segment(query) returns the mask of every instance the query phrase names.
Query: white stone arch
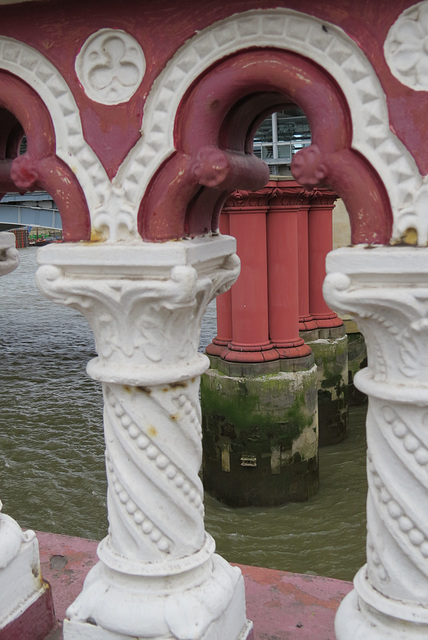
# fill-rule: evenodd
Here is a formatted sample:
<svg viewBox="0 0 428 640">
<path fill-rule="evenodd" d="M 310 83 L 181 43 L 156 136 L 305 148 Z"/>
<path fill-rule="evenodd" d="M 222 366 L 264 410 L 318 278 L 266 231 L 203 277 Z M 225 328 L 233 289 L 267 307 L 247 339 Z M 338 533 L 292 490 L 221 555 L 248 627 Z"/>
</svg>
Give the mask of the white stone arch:
<svg viewBox="0 0 428 640">
<path fill-rule="evenodd" d="M 393 241 L 398 241 L 408 227 L 414 227 L 418 232 L 419 244 L 424 245 L 428 243 L 428 227 L 423 214 L 423 204 L 428 198 L 428 186 L 420 174 L 413 158 L 407 149 L 390 130 L 385 95 L 375 71 L 358 45 L 339 27 L 308 15 L 285 8 L 265 10 L 254 10 L 237 14 L 210 26 L 198 33 L 180 48 L 156 80 L 146 102 L 141 131 L 142 137 L 125 159 L 112 183 L 120 187 L 129 208 L 138 207 L 148 185 L 156 170 L 174 150 L 173 131 L 176 113 L 181 100 L 193 81 L 218 60 L 253 46 L 274 48 L 295 52 L 315 62 L 333 76 L 342 89 L 350 110 L 353 130 L 352 147 L 366 158 L 380 175 L 389 196 L 394 217 Z"/>
<path fill-rule="evenodd" d="M 91 217 L 91 223 L 96 222 L 96 210 L 105 202 L 111 184 L 105 171 L 97 156 L 84 139 L 79 111 L 73 95 L 65 80 L 55 66 L 44 56 L 38 51 L 22 42 L 0 35 L 0 69 L 7 71 L 26 82 L 39 96 L 45 105 L 52 119 L 56 141 L 56 154 L 74 173 L 85 195 Z"/>
</svg>

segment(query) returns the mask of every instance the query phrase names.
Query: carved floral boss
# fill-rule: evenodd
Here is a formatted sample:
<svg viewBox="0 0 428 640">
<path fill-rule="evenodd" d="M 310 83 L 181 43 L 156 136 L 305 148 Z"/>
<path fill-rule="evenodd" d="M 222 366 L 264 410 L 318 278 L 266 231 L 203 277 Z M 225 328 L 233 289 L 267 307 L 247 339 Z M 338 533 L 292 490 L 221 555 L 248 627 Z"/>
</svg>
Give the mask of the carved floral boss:
<svg viewBox="0 0 428 640">
<path fill-rule="evenodd" d="M 385 57 L 392 73 L 401 83 L 417 91 L 428 89 L 428 1 L 423 1 L 405 10 L 398 18 L 391 28 L 386 39 L 384 47 Z"/>
<path fill-rule="evenodd" d="M 131 35 L 121 30 L 107 29 L 101 29 L 89 37 L 83 46 L 76 59 L 76 73 L 87 95 L 94 101 L 107 105 L 113 105 L 128 101 L 134 94 L 140 85 L 143 78 L 146 66 L 144 54 L 140 45 Z"/>
</svg>

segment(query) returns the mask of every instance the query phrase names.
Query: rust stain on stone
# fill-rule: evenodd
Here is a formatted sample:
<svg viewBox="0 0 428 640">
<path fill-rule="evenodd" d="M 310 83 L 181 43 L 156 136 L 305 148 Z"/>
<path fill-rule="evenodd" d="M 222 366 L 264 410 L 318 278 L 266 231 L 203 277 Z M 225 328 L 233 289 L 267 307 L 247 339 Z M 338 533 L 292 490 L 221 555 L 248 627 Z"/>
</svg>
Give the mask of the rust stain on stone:
<svg viewBox="0 0 428 640">
<path fill-rule="evenodd" d="M 137 390 L 148 395 L 149 395 L 153 392 L 152 391 L 149 387 L 142 386 L 139 386 L 135 388 L 137 389 Z"/>
<path fill-rule="evenodd" d="M 158 434 L 157 429 L 152 425 L 151 424 L 148 428 L 148 434 L 152 437 L 156 437 Z"/>
</svg>

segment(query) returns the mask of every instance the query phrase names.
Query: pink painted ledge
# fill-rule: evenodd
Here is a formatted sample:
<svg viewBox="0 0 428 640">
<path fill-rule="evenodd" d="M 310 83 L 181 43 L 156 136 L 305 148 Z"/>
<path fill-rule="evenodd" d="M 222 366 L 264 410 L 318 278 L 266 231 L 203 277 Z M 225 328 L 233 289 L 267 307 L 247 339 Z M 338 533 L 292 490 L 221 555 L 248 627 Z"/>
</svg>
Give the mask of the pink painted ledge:
<svg viewBox="0 0 428 640">
<path fill-rule="evenodd" d="M 296 574 L 270 569 L 239 565 L 245 580 L 247 608 L 247 616 L 254 622 L 254 640 L 334 640 L 334 615 L 341 600 L 352 588 L 352 583 L 318 576 Z M 62 636 L 62 622 L 67 608 L 81 591 L 84 579 L 88 571 L 97 561 L 96 550 L 98 542 L 91 540 L 48 533 L 38 532 L 42 575 L 51 584 L 58 626 L 52 631 L 47 640 L 60 640 Z"/>
</svg>

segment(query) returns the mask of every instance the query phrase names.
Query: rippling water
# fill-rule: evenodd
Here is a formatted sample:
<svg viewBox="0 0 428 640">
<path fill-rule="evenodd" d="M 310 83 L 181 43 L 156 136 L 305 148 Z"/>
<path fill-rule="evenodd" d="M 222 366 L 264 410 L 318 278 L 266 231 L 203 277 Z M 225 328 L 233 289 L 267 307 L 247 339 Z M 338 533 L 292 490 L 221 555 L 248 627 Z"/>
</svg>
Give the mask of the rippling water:
<svg viewBox="0 0 428 640">
<path fill-rule="evenodd" d="M 92 333 L 84 318 L 77 312 L 52 303 L 40 295 L 35 285 L 36 249 L 20 249 L 21 264 L 18 270 L 0 279 L 0 356 L 2 364 L 0 379 L 0 495 L 5 511 L 25 527 L 65 534 L 100 539 L 106 534 L 106 486 L 104 466 L 101 386 L 87 376 L 85 369 L 88 360 L 95 355 Z M 336 447 L 323 448 L 320 455 L 321 485 L 319 493 L 307 503 L 264 509 L 257 508 L 231 509 L 206 496 L 206 528 L 216 539 L 218 551 L 230 561 L 305 573 L 313 573 L 350 580 L 364 561 L 365 531 L 365 407 L 351 410 L 350 438 Z M 207 345 L 215 334 L 215 307 L 212 303 L 205 319 L 201 339 L 201 348 Z"/>
</svg>

